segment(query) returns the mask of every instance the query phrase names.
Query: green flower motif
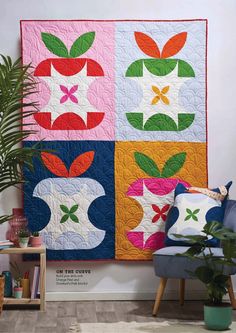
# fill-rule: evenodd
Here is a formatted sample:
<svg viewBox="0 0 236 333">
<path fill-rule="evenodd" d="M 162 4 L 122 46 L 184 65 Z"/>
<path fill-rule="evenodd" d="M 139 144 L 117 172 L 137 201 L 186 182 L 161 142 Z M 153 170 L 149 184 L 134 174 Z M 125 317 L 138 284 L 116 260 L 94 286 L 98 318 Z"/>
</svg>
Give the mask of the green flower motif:
<svg viewBox="0 0 236 333">
<path fill-rule="evenodd" d="M 78 217 L 74 214 L 77 210 L 78 208 L 78 204 L 74 205 L 70 208 L 70 209 L 64 205 L 60 205 L 60 209 L 65 213 L 62 217 L 60 221 L 60 223 L 64 223 L 69 219 L 71 219 L 73 222 L 78 223 L 79 223 L 79 221 Z"/>
<path fill-rule="evenodd" d="M 196 216 L 200 211 L 200 209 L 195 209 L 197 210 L 192 211 L 188 208 L 187 207 L 186 211 L 188 215 L 185 217 L 185 221 L 186 221 L 192 218 L 194 221 L 198 221 L 198 217 Z"/>
</svg>

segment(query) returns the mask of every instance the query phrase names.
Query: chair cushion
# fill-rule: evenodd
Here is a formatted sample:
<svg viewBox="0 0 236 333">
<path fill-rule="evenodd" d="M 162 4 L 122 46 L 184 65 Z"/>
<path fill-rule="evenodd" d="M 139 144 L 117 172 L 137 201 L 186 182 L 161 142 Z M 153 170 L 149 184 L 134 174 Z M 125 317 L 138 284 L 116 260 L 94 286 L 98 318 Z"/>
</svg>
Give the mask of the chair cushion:
<svg viewBox="0 0 236 333">
<path fill-rule="evenodd" d="M 169 246 L 171 247 L 166 247 L 159 250 L 153 253 L 153 259 L 155 272 L 156 276 L 169 278 L 173 278 L 194 279 L 186 270 L 194 272 L 196 268 L 202 265 L 202 260 L 192 260 L 186 257 L 180 257 L 175 255 L 178 253 L 184 253 L 190 246 Z M 223 257 L 223 252 L 221 248 L 217 247 L 211 249 L 215 257 Z M 236 273 L 236 267 L 225 267 L 224 272 L 225 274 L 232 275 Z M 205 254 L 210 253 L 206 249 Z"/>
<path fill-rule="evenodd" d="M 165 246 L 175 246 L 179 245 L 184 246 L 188 245 L 184 237 L 181 239 L 177 239 L 174 234 L 192 235 L 197 234 L 201 234 L 201 231 L 206 223 L 210 223 L 212 221 L 216 221 L 223 222 L 225 208 L 228 191 L 232 183 L 231 181 L 224 188 L 223 186 L 215 189 L 210 190 L 201 188 L 186 188 L 183 184 L 178 184 L 175 190 L 175 202 L 168 215 L 166 223 L 166 233 Z M 218 240 L 210 237 L 208 243 L 212 246 L 219 246 Z"/>
</svg>

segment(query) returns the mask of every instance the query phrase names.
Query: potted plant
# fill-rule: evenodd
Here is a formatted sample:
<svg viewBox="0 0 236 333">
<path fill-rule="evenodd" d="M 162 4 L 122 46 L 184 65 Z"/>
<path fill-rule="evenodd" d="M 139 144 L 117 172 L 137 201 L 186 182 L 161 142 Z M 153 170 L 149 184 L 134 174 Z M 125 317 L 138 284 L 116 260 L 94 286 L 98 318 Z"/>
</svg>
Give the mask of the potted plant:
<svg viewBox="0 0 236 333">
<path fill-rule="evenodd" d="M 19 241 L 19 245 L 21 248 L 25 248 L 28 247 L 29 240 L 30 234 L 28 230 L 26 229 L 21 229 L 18 234 Z"/>
<path fill-rule="evenodd" d="M 31 73 L 32 69 L 30 65 L 21 65 L 21 58 L 13 62 L 10 57 L 1 56 L 0 61 L 0 129 L 0 196 L 5 189 L 13 186 L 15 187 L 24 182 L 22 175 L 22 168 L 23 164 L 28 168 L 33 170 L 33 157 L 40 157 L 41 151 L 39 148 L 37 143 L 31 147 L 22 147 L 21 145 L 22 141 L 35 132 L 27 129 L 29 123 L 23 120 L 31 116 L 38 111 L 37 104 L 36 102 L 29 102 L 29 96 L 37 92 L 37 83 Z M 0 224 L 9 220 L 13 215 L 4 215 L 0 217 Z"/>
<path fill-rule="evenodd" d="M 208 329 L 215 330 L 225 330 L 232 324 L 232 309 L 231 304 L 223 302 L 223 296 L 228 293 L 229 276 L 227 273 L 227 266 L 236 266 L 236 264 L 233 260 L 236 256 L 236 233 L 230 229 L 226 228 L 220 223 L 216 221 L 211 222 L 206 224 L 203 229 L 201 235 L 193 235 L 185 236 L 187 235 L 173 234 L 177 238 L 183 238 L 190 243 L 190 247 L 184 254 L 179 254 L 198 261 L 199 265 L 194 272 L 188 272 L 205 284 L 208 298 L 204 306 L 204 320 Z M 223 257 L 218 257 L 214 256 L 212 249 L 208 244 L 207 240 L 213 237 L 221 241 L 221 245 L 223 252 Z"/>
<path fill-rule="evenodd" d="M 36 232 L 32 232 L 32 234 L 30 238 L 30 243 L 32 247 L 40 247 L 42 244 L 42 238 L 39 233 L 38 231 L 34 231 Z"/>
<path fill-rule="evenodd" d="M 23 291 L 23 287 L 21 285 L 21 278 L 17 278 L 19 279 L 14 280 L 14 297 L 18 299 L 22 298 Z"/>
<path fill-rule="evenodd" d="M 14 283 L 13 294 L 15 298 L 22 298 L 23 289 L 21 285 L 21 281 L 22 277 L 18 264 L 15 262 L 10 262 L 10 265 L 13 271 L 14 279 Z"/>
</svg>

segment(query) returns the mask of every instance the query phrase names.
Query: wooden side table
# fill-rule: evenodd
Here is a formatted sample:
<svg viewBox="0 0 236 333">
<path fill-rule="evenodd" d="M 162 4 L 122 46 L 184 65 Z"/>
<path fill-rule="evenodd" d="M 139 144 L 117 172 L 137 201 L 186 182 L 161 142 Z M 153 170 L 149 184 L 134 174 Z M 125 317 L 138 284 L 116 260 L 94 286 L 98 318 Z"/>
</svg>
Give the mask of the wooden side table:
<svg viewBox="0 0 236 333">
<path fill-rule="evenodd" d="M 13 298 L 4 298 L 4 304 L 18 305 L 23 304 L 40 304 L 40 311 L 45 311 L 45 296 L 46 286 L 45 288 L 46 282 L 46 250 L 44 246 L 40 246 L 42 247 L 30 247 L 24 248 L 12 247 L 0 250 L 0 254 L 39 254 L 40 256 L 40 299 L 23 298 L 19 299 Z"/>
</svg>

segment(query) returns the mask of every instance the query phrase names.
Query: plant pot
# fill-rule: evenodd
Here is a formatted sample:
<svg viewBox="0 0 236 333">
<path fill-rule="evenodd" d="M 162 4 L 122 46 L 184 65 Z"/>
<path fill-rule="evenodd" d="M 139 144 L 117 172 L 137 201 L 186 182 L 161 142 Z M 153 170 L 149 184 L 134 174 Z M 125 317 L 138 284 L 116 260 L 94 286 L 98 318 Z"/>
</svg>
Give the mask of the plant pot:
<svg viewBox="0 0 236 333">
<path fill-rule="evenodd" d="M 14 287 L 14 297 L 18 299 L 22 298 L 23 288 L 21 287 Z"/>
<path fill-rule="evenodd" d="M 29 241 L 29 237 L 20 237 L 19 240 L 19 246 L 22 248 L 27 248 L 28 246 Z"/>
<path fill-rule="evenodd" d="M 3 306 L 4 296 L 4 292 L 5 278 L 4 276 L 0 276 L 0 316 L 2 311 Z"/>
<path fill-rule="evenodd" d="M 232 308 L 231 304 L 227 303 L 223 303 L 219 305 L 210 305 L 208 304 L 204 305 L 204 319 L 207 329 L 211 330 L 215 330 L 219 331 L 228 329 L 232 322 Z"/>
<path fill-rule="evenodd" d="M 42 244 L 42 237 L 40 236 L 37 237 L 33 236 L 30 238 L 30 243 L 32 247 L 40 247 Z"/>
</svg>

